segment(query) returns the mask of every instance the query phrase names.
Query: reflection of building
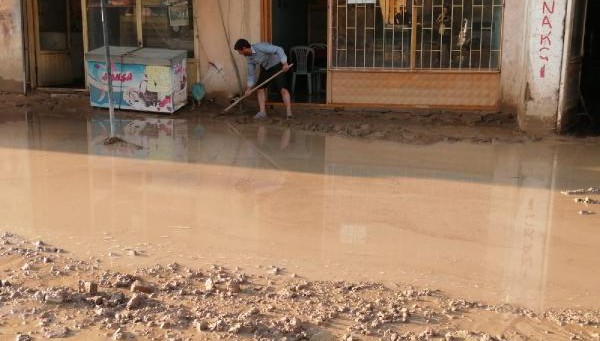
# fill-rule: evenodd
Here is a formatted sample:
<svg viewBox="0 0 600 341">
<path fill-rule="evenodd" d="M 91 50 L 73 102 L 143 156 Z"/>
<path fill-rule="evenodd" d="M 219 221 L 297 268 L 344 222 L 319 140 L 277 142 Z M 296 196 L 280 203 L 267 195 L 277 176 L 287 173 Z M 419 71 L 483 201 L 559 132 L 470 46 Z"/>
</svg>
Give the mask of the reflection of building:
<svg viewBox="0 0 600 341">
<path fill-rule="evenodd" d="M 485 109 L 502 109 L 519 114 L 521 127 L 548 130 L 566 127 L 579 102 L 580 77 L 587 0 L 549 1 L 528 0 L 506 3 L 502 1 L 362 0 L 335 1 L 331 0 L 224 0 L 204 1 L 108 0 L 108 19 L 112 34 L 111 45 L 182 49 L 188 51 L 188 80 L 191 85 L 215 70 L 210 65 L 224 66 L 218 77 L 207 77 L 207 91 L 226 97 L 240 92 L 244 86 L 244 60 L 231 52 L 233 42 L 241 35 L 253 41 L 270 40 L 285 47 L 313 44 L 317 50 L 319 80 L 323 80 L 325 96 L 318 99 L 332 105 L 353 104 Z M 98 0 L 5 0 L 0 5 L 0 22 L 6 29 L 0 40 L 5 49 L 0 52 L 0 88 L 18 90 L 26 83 L 34 87 L 81 83 L 83 50 L 89 51 L 102 45 Z M 588 17 L 596 17 L 596 13 L 589 13 Z"/>
</svg>

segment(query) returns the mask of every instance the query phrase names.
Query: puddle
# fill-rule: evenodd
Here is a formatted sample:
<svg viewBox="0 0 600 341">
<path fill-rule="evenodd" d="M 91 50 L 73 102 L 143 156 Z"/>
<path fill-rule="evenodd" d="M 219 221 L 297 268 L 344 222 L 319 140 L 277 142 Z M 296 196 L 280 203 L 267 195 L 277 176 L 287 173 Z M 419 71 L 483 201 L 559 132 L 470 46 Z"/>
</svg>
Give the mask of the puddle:
<svg viewBox="0 0 600 341">
<path fill-rule="evenodd" d="M 56 244 L 81 258 L 98 257 L 117 270 L 174 261 L 193 266 L 216 264 L 263 272 L 258 266 L 276 265 L 315 280 L 365 280 L 405 283 L 441 289 L 451 295 L 497 304 L 512 303 L 536 309 L 569 308 L 598 309 L 600 272 L 598 246 L 600 242 L 600 215 L 580 216 L 579 210 L 600 211 L 600 206 L 575 203 L 574 198 L 560 194 L 562 190 L 598 186 L 600 177 L 600 152 L 596 145 L 539 143 L 486 145 L 456 143 L 415 146 L 384 142 L 369 142 L 329 136 L 306 135 L 293 131 L 247 125 L 237 129 L 225 123 L 166 117 L 118 121 L 119 136 L 142 149 L 99 144 L 107 137 L 107 117 L 99 116 L 86 120 L 31 116 L 27 119 L 0 123 L 0 229 Z"/>
</svg>

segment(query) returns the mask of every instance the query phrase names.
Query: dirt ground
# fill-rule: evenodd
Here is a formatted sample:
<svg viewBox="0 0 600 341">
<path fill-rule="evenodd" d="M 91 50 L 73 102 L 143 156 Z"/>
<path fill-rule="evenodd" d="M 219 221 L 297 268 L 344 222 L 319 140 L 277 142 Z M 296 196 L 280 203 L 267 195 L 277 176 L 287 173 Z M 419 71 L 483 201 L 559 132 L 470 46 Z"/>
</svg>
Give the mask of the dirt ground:
<svg viewBox="0 0 600 341">
<path fill-rule="evenodd" d="M 87 254 L 67 249 L 44 240 L 28 240 L 7 224 L 0 227 L 0 339 L 21 341 L 66 338 L 77 340 L 166 340 L 171 341 L 229 339 L 254 340 L 374 340 L 405 341 L 600 340 L 600 311 L 591 309 L 530 309 L 519 306 L 465 299 L 440 290 L 403 283 L 355 282 L 342 278 L 335 280 L 311 280 L 281 264 L 223 267 L 216 259 L 211 267 L 192 266 L 187 262 L 137 266 L 138 260 L 149 258 L 148 253 L 166 251 L 131 247 L 118 254 Z M 198 117 L 208 120 L 225 121 L 237 127 L 260 125 L 283 127 L 312 134 L 340 135 L 363 140 L 386 140 L 414 145 L 463 142 L 475 144 L 510 144 L 544 140 L 571 141 L 576 138 L 560 136 L 529 136 L 519 131 L 513 117 L 500 113 L 464 113 L 423 110 L 410 111 L 322 109 L 296 109 L 294 120 L 283 120 L 280 108 L 272 108 L 269 119 L 258 123 L 252 120 L 253 111 L 247 104 L 245 111 L 237 109 L 224 116 L 218 107 L 209 104 L 197 109 L 186 107 L 174 116 L 183 118 Z M 39 150 L 30 155 L 15 148 L 11 161 L 17 163 L 20 157 L 33 164 L 31 177 L 47 181 L 50 200 L 53 191 L 73 185 L 81 173 L 86 184 L 105 177 L 99 170 L 96 178 L 84 172 L 90 164 L 102 166 L 111 160 L 45 150 Z M 48 117 L 90 117 L 107 111 L 90 108 L 86 94 L 54 94 L 36 93 L 30 96 L 0 94 L 0 122 L 38 113 Z M 281 192 L 271 192 L 265 180 L 265 192 L 254 197 L 246 193 L 258 174 L 234 185 L 251 209 L 259 196 L 281 202 Z M 181 187 L 217 187 L 217 180 L 224 181 L 221 168 L 204 166 L 205 170 L 195 183 L 181 183 Z M 543 190 L 514 190 L 526 197 L 518 212 L 529 218 L 528 208 L 535 207 Z M 110 172 L 106 179 L 112 183 L 124 174 L 139 178 L 133 171 L 144 168 L 141 161 Z M 2 180 L 8 191 L 25 191 L 19 185 L 18 170 L 14 167 L 6 171 L 8 178 Z M 324 190 L 319 187 L 307 191 L 311 174 L 300 174 L 299 189 L 307 196 Z M 142 188 L 133 181 L 124 181 L 117 187 L 125 193 L 118 205 L 133 201 L 127 185 Z M 579 229 L 557 237 L 561 241 L 591 231 L 591 227 L 580 223 Z M 164 201 L 160 172 L 150 171 L 157 195 Z M 571 205 L 598 205 L 595 198 L 567 198 Z M 132 270 L 119 269 L 112 262 L 119 257 L 134 265 Z M 430 205 L 441 192 L 433 192 L 426 197 L 427 210 L 418 211 L 424 215 L 430 214 Z M 516 196 L 506 201 L 501 193 L 511 186 L 501 186 L 495 193 L 501 203 L 517 201 Z M 91 194 L 72 191 L 65 194 L 69 198 L 91 198 Z M 198 168 L 174 173 L 184 181 L 187 173 L 200 174 Z M 598 195 L 595 189 L 565 193 L 572 195 Z M 381 177 L 382 187 L 388 188 L 398 179 Z M 146 113 L 118 112 L 125 117 L 147 117 Z M 459 188 L 469 195 L 469 188 L 477 184 L 465 182 Z M 376 189 L 372 182 L 352 193 Z M 281 220 L 266 215 L 258 217 L 279 224 Z M 17 226 L 28 219 L 28 213 L 15 220 Z M 592 162 L 585 170 L 592 176 L 596 165 Z M 276 214 L 278 206 L 268 206 L 267 214 Z M 177 190 L 175 178 L 163 177 Z M 236 198 L 226 192 L 222 197 L 228 202 Z M 540 166 L 534 163 L 529 165 L 537 175 Z M 598 138 L 588 137 L 584 141 L 597 144 Z M 595 260 L 593 255 L 584 259 L 593 266 Z M 228 171 L 241 172 L 245 169 L 229 167 Z M 301 196 L 293 207 L 304 205 Z M 569 210 L 570 217 L 584 218 Z M 167 164 L 168 172 L 173 172 L 174 164 Z M 582 247 L 577 239 L 570 247 Z M 435 187 L 420 184 L 412 192 L 424 187 Z M 448 239 L 456 239 L 447 228 Z M 340 210 L 358 209 L 361 204 Z M 34 226 L 30 235 L 41 232 Z M 47 201 L 37 207 L 46 210 Z M 78 231 L 86 228 L 74 223 Z M 116 243 L 106 237 L 105 243 Z M 512 172 L 505 176 L 513 180 Z M 278 177 L 272 173 L 268 180 Z M 425 235 L 416 229 L 414 234 Z M 439 202 L 436 209 L 444 209 Z M 388 209 L 395 214 L 395 206 Z M 349 178 L 337 181 L 354 181 Z M 295 220 L 306 219 L 299 215 Z"/>
<path fill-rule="evenodd" d="M 64 338 L 92 340 L 112 339 L 167 340 L 236 339 L 275 340 L 441 340 L 445 341 L 458 340 L 488 341 L 497 340 L 599 340 L 600 312 L 570 310 L 537 312 L 508 305 L 498 306 L 448 297 L 436 290 L 397 284 L 389 288 L 380 283 L 352 283 L 341 280 L 316 282 L 303 279 L 301 275 L 273 266 L 246 272 L 245 268 L 226 269 L 217 265 L 204 269 L 189 268 L 176 263 L 141 268 L 131 273 L 122 273 L 111 270 L 99 259 L 82 260 L 70 256 L 69 252 L 41 241 L 30 241 L 6 231 L 0 237 L 0 266 L 2 273 L 0 292 L 0 340 L 22 340 Z M 143 257 L 143 251 L 128 251 L 129 257 Z"/>
<path fill-rule="evenodd" d="M 175 113 L 176 118 L 198 117 L 216 120 L 224 120 L 237 125 L 259 125 L 289 127 L 298 131 L 320 134 L 329 134 L 374 140 L 387 140 L 411 144 L 430 144 L 440 142 L 507 143 L 519 143 L 549 139 L 560 141 L 568 141 L 573 138 L 562 136 L 538 136 L 528 135 L 519 130 L 515 119 L 512 115 L 500 112 L 467 112 L 432 109 L 412 109 L 408 110 L 377 108 L 364 109 L 339 107 L 331 108 L 298 106 L 294 108 L 295 118 L 291 120 L 284 119 L 283 109 L 280 105 L 270 106 L 268 119 L 258 122 L 252 118 L 255 113 L 255 104 L 250 101 L 224 114 L 220 106 L 212 103 L 206 103 L 199 107 L 188 106 Z M 42 113 L 46 115 L 55 115 L 63 117 L 88 116 L 104 111 L 90 107 L 86 93 L 65 94 L 37 92 L 27 96 L 4 93 L 0 93 L 0 113 L 9 114 L 17 112 Z M 140 113 L 119 110 L 118 114 L 124 117 L 139 117 Z M 599 137 L 585 137 L 591 142 L 597 142 Z"/>
</svg>

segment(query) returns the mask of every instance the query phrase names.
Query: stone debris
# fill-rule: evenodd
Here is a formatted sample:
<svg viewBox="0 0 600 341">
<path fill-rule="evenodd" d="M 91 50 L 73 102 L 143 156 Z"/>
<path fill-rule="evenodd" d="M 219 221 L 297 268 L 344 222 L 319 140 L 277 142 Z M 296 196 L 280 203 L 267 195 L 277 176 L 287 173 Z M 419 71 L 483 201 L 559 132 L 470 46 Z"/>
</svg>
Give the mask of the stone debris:
<svg viewBox="0 0 600 341">
<path fill-rule="evenodd" d="M 573 200 L 577 203 L 583 203 L 589 205 L 593 205 L 600 204 L 600 200 L 593 199 L 589 197 L 584 197 L 586 198 L 576 198 Z"/>
<path fill-rule="evenodd" d="M 522 308 L 506 305 L 496 306 L 444 296 L 441 292 L 402 285 L 390 288 L 380 283 L 364 282 L 353 283 L 342 281 L 312 281 L 284 276 L 247 275 L 218 266 L 207 269 L 193 269 L 179 264 L 157 265 L 127 273 L 100 270 L 94 261 L 86 262 L 57 255 L 52 265 L 62 269 L 67 265 L 72 265 L 74 269 L 65 279 L 73 287 L 30 286 L 28 280 L 47 273 L 50 266 L 41 265 L 40 251 L 31 242 L 28 249 L 17 237 L 7 237 L 17 248 L 0 256 L 18 255 L 35 266 L 26 274 L 19 271 L 8 271 L 7 275 L 16 285 L 10 286 L 7 281 L 1 282 L 0 304 L 30 319 L 34 319 L 42 337 L 49 338 L 68 337 L 93 326 L 115 340 L 123 340 L 139 336 L 151 340 L 186 340 L 185 331 L 192 329 L 197 333 L 213 333 L 209 338 L 250 338 L 258 340 L 289 340 L 316 339 L 330 332 L 329 327 L 347 321 L 346 329 L 334 337 L 344 340 L 376 339 L 398 341 L 504 341 L 513 339 L 494 335 L 478 330 L 454 330 L 453 325 L 467 314 L 475 315 L 483 311 L 530 319 L 529 321 L 547 321 L 556 323 L 560 329 L 570 326 L 600 327 L 600 312 L 588 311 L 551 311 L 541 314 Z M 71 280 L 83 269 L 88 269 L 82 281 Z"/>
<path fill-rule="evenodd" d="M 207 322 L 203 320 L 201 321 L 195 320 L 193 324 L 193 325 L 199 332 L 203 331 L 207 331 L 209 327 Z"/>
<path fill-rule="evenodd" d="M 57 338 L 65 338 L 69 336 L 70 334 L 70 329 L 66 327 L 57 327 L 55 328 L 42 328 L 41 331 L 43 336 L 48 339 Z"/>
<path fill-rule="evenodd" d="M 137 280 L 136 281 L 132 283 L 130 288 L 131 292 L 138 292 L 150 294 L 150 293 L 154 292 L 154 288 L 150 285 L 142 282 L 143 281 Z"/>
<path fill-rule="evenodd" d="M 130 338 L 129 335 L 120 328 L 114 332 L 114 333 L 112 338 L 115 340 L 125 340 L 129 338 Z"/>
<path fill-rule="evenodd" d="M 586 189 L 586 188 L 571 190 L 567 190 L 560 192 L 564 195 L 577 195 L 596 194 L 600 194 L 600 187 L 590 187 Z"/>
<path fill-rule="evenodd" d="M 59 304 L 65 302 L 65 298 L 64 293 L 63 291 L 53 291 L 55 292 L 50 292 L 45 294 L 44 297 L 44 302 L 48 303 Z"/>
<path fill-rule="evenodd" d="M 141 294 L 134 294 L 131 298 L 127 303 L 126 307 L 130 310 L 137 309 L 141 308 L 144 304 L 146 300 L 146 299 L 145 295 Z"/>
<path fill-rule="evenodd" d="M 211 292 L 215 290 L 215 285 L 214 281 L 210 278 L 207 278 L 204 284 L 206 291 Z"/>
<path fill-rule="evenodd" d="M 85 293 L 90 295 L 93 296 L 97 295 L 98 291 L 98 286 L 96 283 L 88 281 L 79 281 L 79 293 Z"/>
<path fill-rule="evenodd" d="M 241 292 L 241 288 L 239 283 L 235 281 L 229 281 L 227 285 L 227 290 L 231 293 L 239 293 Z"/>
<path fill-rule="evenodd" d="M 17 334 L 15 340 L 18 341 L 32 341 L 32 337 L 26 334 Z"/>
<path fill-rule="evenodd" d="M 272 275 L 278 275 L 281 271 L 281 269 L 279 267 L 275 266 L 271 266 L 271 267 L 267 272 Z"/>
</svg>

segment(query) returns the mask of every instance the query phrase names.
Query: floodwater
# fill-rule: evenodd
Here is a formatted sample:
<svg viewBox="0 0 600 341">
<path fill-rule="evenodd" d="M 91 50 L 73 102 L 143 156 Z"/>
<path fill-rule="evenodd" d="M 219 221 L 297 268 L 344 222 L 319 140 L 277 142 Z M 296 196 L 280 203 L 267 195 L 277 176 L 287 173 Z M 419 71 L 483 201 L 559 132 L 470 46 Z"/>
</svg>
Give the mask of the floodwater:
<svg viewBox="0 0 600 341">
<path fill-rule="evenodd" d="M 543 310 L 550 308 L 600 308 L 600 251 L 600 214 L 581 216 L 579 210 L 600 211 L 600 205 L 585 207 L 559 191 L 600 185 L 600 148 L 582 143 L 472 144 L 460 143 L 423 146 L 346 139 L 342 137 L 307 135 L 295 131 L 247 125 L 237 129 L 227 123 L 170 117 L 120 120 L 117 128 L 127 141 L 145 147 L 140 150 L 127 146 L 104 146 L 108 125 L 105 114 L 87 120 L 31 115 L 0 122 L 0 228 L 33 239 L 40 239 L 68 250 L 75 258 L 101 258 L 105 266 L 121 270 L 146 265 L 176 261 L 189 266 L 216 264 L 258 273 L 271 264 L 313 280 L 361 280 L 407 283 L 445 291 L 450 295 L 494 304 L 507 303 Z M 128 250 L 139 250 L 140 256 L 129 256 Z"/>
</svg>

